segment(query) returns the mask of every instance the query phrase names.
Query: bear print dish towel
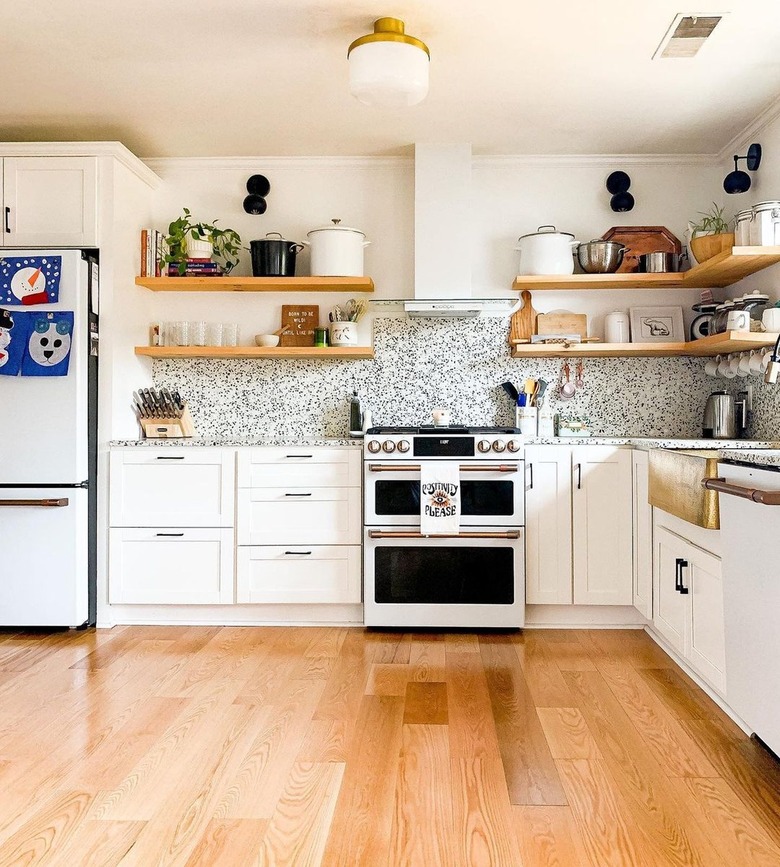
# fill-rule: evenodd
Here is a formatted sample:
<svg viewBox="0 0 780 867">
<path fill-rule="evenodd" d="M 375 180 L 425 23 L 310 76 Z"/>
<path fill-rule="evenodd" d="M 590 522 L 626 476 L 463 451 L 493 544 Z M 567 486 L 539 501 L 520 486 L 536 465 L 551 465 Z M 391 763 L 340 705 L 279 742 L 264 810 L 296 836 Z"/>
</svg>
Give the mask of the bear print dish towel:
<svg viewBox="0 0 780 867">
<path fill-rule="evenodd" d="M 458 463 L 449 461 L 430 461 L 421 463 L 420 492 L 421 513 L 420 518 L 420 533 L 426 536 L 439 536 L 457 535 L 460 531 L 461 503 L 460 488 L 460 472 Z"/>
</svg>

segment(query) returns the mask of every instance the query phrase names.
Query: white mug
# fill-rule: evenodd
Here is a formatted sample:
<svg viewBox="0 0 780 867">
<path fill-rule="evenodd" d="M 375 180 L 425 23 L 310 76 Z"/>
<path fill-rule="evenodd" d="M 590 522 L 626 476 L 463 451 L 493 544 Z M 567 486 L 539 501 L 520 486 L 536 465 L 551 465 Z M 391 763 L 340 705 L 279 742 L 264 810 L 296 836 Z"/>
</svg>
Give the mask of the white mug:
<svg viewBox="0 0 780 867">
<path fill-rule="evenodd" d="M 769 307 L 763 311 L 762 318 L 762 322 L 767 332 L 774 333 L 780 333 L 780 308 L 774 307 Z"/>
<path fill-rule="evenodd" d="M 445 426 L 450 424 L 451 417 L 450 410 L 445 408 L 434 408 L 431 413 L 433 420 L 434 426 Z"/>
<path fill-rule="evenodd" d="M 763 371 L 763 353 L 758 350 L 751 350 L 749 365 L 751 374 L 757 375 Z"/>
<path fill-rule="evenodd" d="M 737 375 L 741 377 L 745 377 L 749 376 L 751 371 L 750 364 L 751 356 L 747 353 L 740 353 L 737 368 Z"/>
<path fill-rule="evenodd" d="M 736 377 L 736 365 L 732 370 L 732 357 L 730 356 L 723 357 L 718 366 L 718 374 L 723 377 L 728 379 L 732 379 Z"/>
<path fill-rule="evenodd" d="M 748 311 L 744 310 L 730 310 L 727 315 L 726 330 L 743 331 L 750 331 L 750 316 Z"/>
<path fill-rule="evenodd" d="M 718 368 L 721 361 L 721 356 L 720 355 L 709 359 L 705 364 L 704 369 L 706 374 L 710 376 L 718 376 Z"/>
</svg>

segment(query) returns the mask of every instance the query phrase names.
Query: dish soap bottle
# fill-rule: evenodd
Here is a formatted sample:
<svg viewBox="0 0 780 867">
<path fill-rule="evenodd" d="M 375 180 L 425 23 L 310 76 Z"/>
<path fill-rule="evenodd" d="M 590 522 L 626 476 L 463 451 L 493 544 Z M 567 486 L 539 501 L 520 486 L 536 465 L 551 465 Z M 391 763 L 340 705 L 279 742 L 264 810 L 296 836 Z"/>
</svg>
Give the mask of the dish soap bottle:
<svg viewBox="0 0 780 867">
<path fill-rule="evenodd" d="M 349 434 L 350 438 L 359 438 L 363 437 L 363 414 L 360 399 L 355 389 L 350 400 L 349 411 Z"/>
</svg>

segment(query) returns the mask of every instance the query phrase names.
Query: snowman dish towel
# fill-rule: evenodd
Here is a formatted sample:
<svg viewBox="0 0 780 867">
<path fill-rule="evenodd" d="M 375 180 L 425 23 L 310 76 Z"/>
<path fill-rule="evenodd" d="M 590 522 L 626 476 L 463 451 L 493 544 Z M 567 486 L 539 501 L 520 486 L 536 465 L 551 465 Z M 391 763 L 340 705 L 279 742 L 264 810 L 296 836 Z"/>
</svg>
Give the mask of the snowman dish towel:
<svg viewBox="0 0 780 867">
<path fill-rule="evenodd" d="M 457 535 L 460 531 L 461 506 L 460 471 L 458 464 L 448 461 L 430 461 L 421 463 L 420 494 L 421 513 L 420 518 L 420 533 L 427 536 L 446 535 Z"/>
</svg>

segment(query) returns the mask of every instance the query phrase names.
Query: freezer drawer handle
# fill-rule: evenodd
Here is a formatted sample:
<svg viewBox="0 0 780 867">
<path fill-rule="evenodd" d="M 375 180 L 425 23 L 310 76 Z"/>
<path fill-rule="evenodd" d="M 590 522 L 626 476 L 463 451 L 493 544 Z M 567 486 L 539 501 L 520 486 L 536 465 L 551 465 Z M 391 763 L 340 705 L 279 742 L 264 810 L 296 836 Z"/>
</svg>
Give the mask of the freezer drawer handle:
<svg viewBox="0 0 780 867">
<path fill-rule="evenodd" d="M 283 553 L 286 555 L 296 555 L 307 556 L 312 554 L 312 550 L 306 551 L 293 551 L 287 550 Z"/>
<path fill-rule="evenodd" d="M 702 485 L 705 489 L 746 499 L 763 505 L 776 506 L 780 505 L 780 491 L 773 491 L 750 488 L 734 484 L 728 483 L 722 478 L 715 478 L 711 479 L 702 479 Z"/>
<path fill-rule="evenodd" d="M 156 460 L 184 460 L 185 456 L 181 455 L 179 456 L 156 456 Z"/>
<path fill-rule="evenodd" d="M 431 536 L 424 535 L 418 532 L 400 531 L 387 531 L 369 530 L 368 535 L 370 539 L 435 539 L 444 538 L 467 539 L 505 539 L 512 540 L 520 538 L 520 530 L 513 530 L 502 532 L 467 532 L 456 534 L 439 535 Z"/>
<path fill-rule="evenodd" d="M 183 537 L 184 533 L 182 532 L 178 532 L 180 533 L 156 533 L 157 538 L 158 537 Z"/>
<path fill-rule="evenodd" d="M 298 455 L 292 454 L 285 455 L 286 459 L 309 459 L 313 458 L 313 454 L 302 454 Z"/>
<path fill-rule="evenodd" d="M 481 465 L 460 465 L 459 470 L 462 472 L 490 472 L 513 473 L 518 471 L 518 464 L 483 464 Z M 394 464 L 369 464 L 368 469 L 372 472 L 421 472 L 421 465 L 404 464 L 392 465 Z"/>
<path fill-rule="evenodd" d="M 285 497 L 311 497 L 313 493 L 309 492 L 307 493 L 285 493 Z"/>
<path fill-rule="evenodd" d="M 11 507 L 65 507 L 69 505 L 69 498 L 51 498 L 49 499 L 14 499 L 0 500 L 0 507 L 4 506 Z"/>
</svg>

